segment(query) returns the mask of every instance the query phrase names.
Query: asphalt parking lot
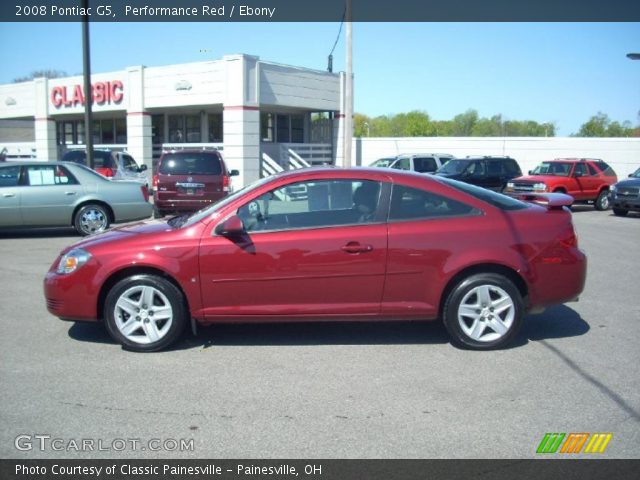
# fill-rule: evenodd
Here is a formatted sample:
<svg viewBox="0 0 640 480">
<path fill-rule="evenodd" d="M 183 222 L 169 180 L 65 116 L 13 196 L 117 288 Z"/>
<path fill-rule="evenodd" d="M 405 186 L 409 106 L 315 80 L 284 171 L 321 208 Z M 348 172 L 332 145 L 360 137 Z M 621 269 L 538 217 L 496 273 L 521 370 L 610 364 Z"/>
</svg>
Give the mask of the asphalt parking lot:
<svg viewBox="0 0 640 480">
<path fill-rule="evenodd" d="M 151 354 L 129 353 L 112 342 L 101 325 L 64 323 L 47 313 L 42 292 L 42 278 L 59 251 L 79 238 L 69 230 L 0 233 L 1 286 L 0 291 L 0 458 L 174 458 L 531 458 L 546 432 L 611 432 L 614 436 L 602 458 L 640 458 L 640 264 L 638 253 L 640 214 L 621 218 L 586 207 L 575 210 L 574 218 L 581 245 L 589 257 L 588 285 L 579 302 L 559 306 L 529 317 L 512 348 L 491 352 L 462 351 L 449 345 L 444 327 L 438 323 L 231 325 L 202 329 L 198 337 L 187 336 L 174 350 Z M 62 450 L 40 449 L 35 434 L 61 439 Z M 72 445 L 85 438 L 112 450 L 78 452 Z M 14 444 L 19 435 L 30 435 L 34 448 L 19 451 Z M 171 440 L 192 440 L 192 449 L 180 451 Z M 169 451 L 148 449 L 150 439 L 158 439 Z M 128 448 L 121 450 L 117 439 L 125 440 Z"/>
</svg>

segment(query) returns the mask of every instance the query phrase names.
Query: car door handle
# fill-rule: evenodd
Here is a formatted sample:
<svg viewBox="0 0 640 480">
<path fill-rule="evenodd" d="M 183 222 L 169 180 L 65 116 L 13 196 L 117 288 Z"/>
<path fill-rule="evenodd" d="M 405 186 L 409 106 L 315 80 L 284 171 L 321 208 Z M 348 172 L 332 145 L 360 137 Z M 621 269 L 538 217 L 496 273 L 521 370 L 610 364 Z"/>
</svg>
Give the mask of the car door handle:
<svg viewBox="0 0 640 480">
<path fill-rule="evenodd" d="M 345 245 L 341 247 L 341 250 L 347 253 L 351 254 L 364 253 L 370 252 L 374 249 L 372 245 L 362 245 L 357 242 L 350 242 Z"/>
<path fill-rule="evenodd" d="M 11 198 L 16 196 L 15 195 L 14 193 L 5 193 L 4 192 L 3 197 L 7 198 Z"/>
<path fill-rule="evenodd" d="M 65 195 L 69 196 L 74 195 L 76 195 L 76 192 L 71 191 L 67 191 L 66 190 Z"/>
</svg>

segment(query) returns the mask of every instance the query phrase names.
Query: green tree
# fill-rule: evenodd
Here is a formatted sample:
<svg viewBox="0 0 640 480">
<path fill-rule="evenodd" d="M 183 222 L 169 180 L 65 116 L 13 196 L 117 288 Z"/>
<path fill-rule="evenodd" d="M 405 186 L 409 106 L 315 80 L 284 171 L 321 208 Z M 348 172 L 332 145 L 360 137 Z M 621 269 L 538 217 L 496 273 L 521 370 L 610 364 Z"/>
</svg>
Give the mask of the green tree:
<svg viewBox="0 0 640 480">
<path fill-rule="evenodd" d="M 478 114 L 476 110 L 469 109 L 464 113 L 455 116 L 453 120 L 452 131 L 453 136 L 472 136 L 473 127 L 474 127 L 478 120 Z"/>
<path fill-rule="evenodd" d="M 30 81 L 36 78 L 42 78 L 40 77 L 49 78 L 58 78 L 68 76 L 66 72 L 58 70 L 50 69 L 40 70 L 32 71 L 29 75 L 21 77 L 16 78 L 12 81 L 15 83 Z"/>
</svg>

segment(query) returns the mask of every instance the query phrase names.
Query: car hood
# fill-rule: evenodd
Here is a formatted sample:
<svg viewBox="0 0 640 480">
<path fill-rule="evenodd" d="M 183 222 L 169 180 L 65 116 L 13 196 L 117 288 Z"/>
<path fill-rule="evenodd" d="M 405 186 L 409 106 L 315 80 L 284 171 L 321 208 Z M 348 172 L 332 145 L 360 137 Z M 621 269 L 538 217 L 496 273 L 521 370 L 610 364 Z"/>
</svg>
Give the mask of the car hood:
<svg viewBox="0 0 640 480">
<path fill-rule="evenodd" d="M 616 183 L 616 187 L 640 187 L 640 178 L 627 178 Z"/>
<path fill-rule="evenodd" d="M 67 251 L 73 248 L 91 249 L 105 244 L 134 238 L 139 239 L 140 237 L 153 235 L 157 237 L 165 233 L 173 232 L 176 230 L 169 226 L 166 220 L 160 219 L 156 220 L 145 220 L 109 230 L 105 232 L 84 238 L 67 249 Z"/>
</svg>

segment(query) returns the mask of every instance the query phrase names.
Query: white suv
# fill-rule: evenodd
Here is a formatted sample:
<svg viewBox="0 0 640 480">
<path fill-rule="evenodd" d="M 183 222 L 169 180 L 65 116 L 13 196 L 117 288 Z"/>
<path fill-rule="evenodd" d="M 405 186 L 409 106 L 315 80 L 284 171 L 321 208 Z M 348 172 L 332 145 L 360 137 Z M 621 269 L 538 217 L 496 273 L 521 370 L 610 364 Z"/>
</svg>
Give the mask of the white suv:
<svg viewBox="0 0 640 480">
<path fill-rule="evenodd" d="M 370 165 L 373 167 L 379 167 L 413 171 L 421 173 L 432 173 L 439 169 L 444 164 L 455 157 L 453 155 L 440 153 L 423 153 L 419 154 L 403 154 L 393 157 L 382 158 L 377 160 Z"/>
</svg>

